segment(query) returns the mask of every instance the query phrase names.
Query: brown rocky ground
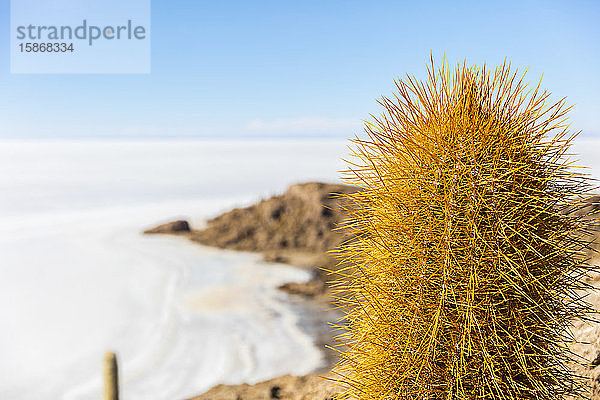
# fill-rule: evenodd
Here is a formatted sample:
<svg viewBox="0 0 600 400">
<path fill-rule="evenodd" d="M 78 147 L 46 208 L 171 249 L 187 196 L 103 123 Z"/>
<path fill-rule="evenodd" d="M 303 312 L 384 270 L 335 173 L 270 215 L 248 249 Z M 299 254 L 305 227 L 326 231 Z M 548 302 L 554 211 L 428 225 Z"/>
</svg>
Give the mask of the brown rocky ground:
<svg viewBox="0 0 600 400">
<path fill-rule="evenodd" d="M 592 320 L 584 320 L 582 321 L 576 321 L 572 329 L 576 342 L 570 346 L 572 352 L 581 357 L 580 363 L 572 368 L 579 375 L 587 378 L 588 385 L 590 389 L 590 400 L 600 400 L 600 323 Z M 586 205 L 573 213 L 593 220 L 597 225 L 600 211 L 600 196 L 595 196 L 586 200 Z M 586 300 L 593 305 L 598 314 L 600 311 L 600 272 L 596 272 L 589 274 L 586 278 L 586 282 L 596 289 L 587 295 Z M 596 230 L 590 233 L 593 236 L 592 247 L 585 256 L 591 259 L 591 264 L 600 265 L 600 226 L 596 226 Z M 600 314 L 591 315 L 592 319 L 600 320 Z"/>
<path fill-rule="evenodd" d="M 582 357 L 579 364 L 573 367 L 575 372 L 581 376 L 587 377 L 590 390 L 591 400 L 600 400 L 600 323 L 589 321 L 577 321 L 572 329 L 577 342 L 570 346 L 572 351 L 576 354 Z M 600 291 L 595 291 L 586 299 L 595 306 L 597 310 L 600 309 Z M 596 288 L 600 288 L 600 274 L 595 274 L 588 278 L 588 282 Z M 597 314 L 594 318 L 598 318 Z"/>
<path fill-rule="evenodd" d="M 343 219 L 335 210 L 342 200 L 338 195 L 356 191 L 354 187 L 345 185 L 312 182 L 293 185 L 283 194 L 263 200 L 256 204 L 245 208 L 237 208 L 208 221 L 206 228 L 192 232 L 191 239 L 205 245 L 236 250 L 259 252 L 271 252 L 273 257 L 279 257 L 285 259 L 289 251 L 300 251 L 312 254 L 324 252 L 338 245 L 341 239 L 339 234 L 332 231 Z"/>
<path fill-rule="evenodd" d="M 286 375 L 253 385 L 242 384 L 240 385 L 219 385 L 200 395 L 188 400 L 266 400 L 270 399 L 293 400 L 331 400 L 336 392 L 334 384 L 320 376 L 312 375 L 301 376 L 301 377 Z"/>
</svg>

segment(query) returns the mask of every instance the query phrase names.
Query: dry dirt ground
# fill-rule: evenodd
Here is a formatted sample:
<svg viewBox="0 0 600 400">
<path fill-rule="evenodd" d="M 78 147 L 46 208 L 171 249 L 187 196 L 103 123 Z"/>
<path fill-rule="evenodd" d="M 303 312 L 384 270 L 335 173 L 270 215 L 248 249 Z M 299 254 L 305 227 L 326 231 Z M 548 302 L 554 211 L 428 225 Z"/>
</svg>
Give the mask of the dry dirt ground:
<svg viewBox="0 0 600 400">
<path fill-rule="evenodd" d="M 286 375 L 253 385 L 219 385 L 199 396 L 195 397 L 189 400 L 266 400 L 270 399 L 293 400 L 331 400 L 336 392 L 334 385 L 329 381 L 317 375 L 309 375 L 298 377 Z"/>
</svg>

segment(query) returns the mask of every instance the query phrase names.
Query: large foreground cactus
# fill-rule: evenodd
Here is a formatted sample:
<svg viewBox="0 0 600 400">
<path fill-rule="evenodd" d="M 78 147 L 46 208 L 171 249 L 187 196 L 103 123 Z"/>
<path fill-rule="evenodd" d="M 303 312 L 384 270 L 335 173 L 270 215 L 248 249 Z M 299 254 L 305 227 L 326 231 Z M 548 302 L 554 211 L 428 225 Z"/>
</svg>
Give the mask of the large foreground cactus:
<svg viewBox="0 0 600 400">
<path fill-rule="evenodd" d="M 581 393 L 580 380 L 569 371 L 569 362 L 584 362 L 567 351 L 570 323 L 591 311 L 581 295 L 588 289 L 581 279 L 590 268 L 583 254 L 588 245 L 588 222 L 570 212 L 589 192 L 588 177 L 565 162 L 573 136 L 567 132 L 565 102 L 548 103 L 549 94 L 527 84 L 505 64 L 491 71 L 483 67 L 436 68 L 432 61 L 427 82 L 420 82 L 410 77 L 397 83 L 393 97 L 380 100 L 384 112 L 366 124 L 367 140 L 356 140 L 348 180 L 365 190 L 349 196 L 350 240 L 340 249 L 344 264 L 352 265 L 339 283 L 337 301 L 347 311 L 340 342 L 348 346 L 336 371 L 347 390 L 340 398 L 365 399 L 449 399 L 557 399 Z"/>
</svg>

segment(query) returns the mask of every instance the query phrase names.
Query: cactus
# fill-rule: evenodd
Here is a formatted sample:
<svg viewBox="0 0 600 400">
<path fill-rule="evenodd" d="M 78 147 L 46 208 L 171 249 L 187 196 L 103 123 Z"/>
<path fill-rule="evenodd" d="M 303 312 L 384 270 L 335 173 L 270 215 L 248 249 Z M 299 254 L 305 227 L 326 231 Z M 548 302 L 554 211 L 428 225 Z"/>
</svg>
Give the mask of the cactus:
<svg viewBox="0 0 600 400">
<path fill-rule="evenodd" d="M 353 139 L 352 156 L 345 179 L 364 190 L 348 195 L 345 210 L 350 222 L 346 228 L 348 237 L 339 250 L 344 277 L 336 283 L 335 300 L 346 316 L 338 323 L 341 361 L 333 370 L 344 389 L 339 399 L 459 399 L 556 399 L 580 395 L 585 389 L 581 379 L 571 372 L 570 363 L 583 361 L 568 351 L 571 323 L 592 311 L 581 295 L 591 288 L 582 279 L 592 267 L 582 254 L 589 246 L 589 222 L 571 213 L 591 191 L 590 178 L 568 163 L 568 149 L 576 134 L 571 134 L 565 118 L 569 109 L 563 100 L 550 104 L 548 92 L 525 83 L 525 75 L 512 70 L 507 62 L 493 70 L 463 63 L 452 70 L 445 61 L 438 68 L 432 60 L 424 83 L 411 76 L 397 82 L 394 96 L 379 100 L 384 112 L 365 123 L 366 139 Z"/>
<path fill-rule="evenodd" d="M 119 400 L 118 366 L 115 352 L 110 351 L 105 354 L 104 363 L 104 400 Z"/>
</svg>

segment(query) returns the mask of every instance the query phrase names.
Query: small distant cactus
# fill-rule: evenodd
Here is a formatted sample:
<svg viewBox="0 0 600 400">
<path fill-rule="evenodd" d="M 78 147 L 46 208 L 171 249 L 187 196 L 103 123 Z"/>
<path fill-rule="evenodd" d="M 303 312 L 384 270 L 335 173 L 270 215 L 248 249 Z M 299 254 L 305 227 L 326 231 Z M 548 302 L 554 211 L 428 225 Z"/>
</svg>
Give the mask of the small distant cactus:
<svg viewBox="0 0 600 400">
<path fill-rule="evenodd" d="M 575 135 L 569 134 L 564 100 L 548 104 L 549 94 L 538 86 L 529 87 L 506 63 L 494 70 L 462 64 L 453 71 L 445 62 L 437 68 L 432 60 L 425 83 L 411 77 L 397 83 L 393 97 L 378 101 L 385 111 L 366 124 L 367 140 L 356 140 L 347 181 L 364 189 L 347 196 L 348 239 L 339 251 L 346 277 L 337 283 L 337 303 L 347 312 L 339 327 L 346 331 L 337 338 L 348 348 L 342 351 L 342 361 L 334 370 L 345 389 L 339 399 L 473 400 L 478 399 L 558 399 L 583 393 L 582 380 L 570 372 L 569 364 L 583 361 L 567 351 L 567 343 L 573 339 L 569 329 L 573 321 L 590 313 L 590 307 L 581 296 L 590 288 L 581 279 L 591 268 L 583 253 L 589 247 L 588 220 L 571 212 L 590 191 L 587 176 L 566 163 L 568 149 Z"/>
<path fill-rule="evenodd" d="M 110 351 L 105 354 L 104 363 L 104 400 L 119 400 L 119 392 L 118 369 L 117 359 L 115 353 Z"/>
</svg>

